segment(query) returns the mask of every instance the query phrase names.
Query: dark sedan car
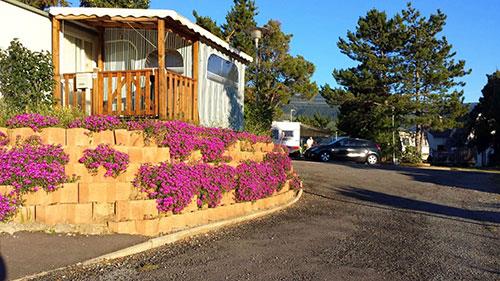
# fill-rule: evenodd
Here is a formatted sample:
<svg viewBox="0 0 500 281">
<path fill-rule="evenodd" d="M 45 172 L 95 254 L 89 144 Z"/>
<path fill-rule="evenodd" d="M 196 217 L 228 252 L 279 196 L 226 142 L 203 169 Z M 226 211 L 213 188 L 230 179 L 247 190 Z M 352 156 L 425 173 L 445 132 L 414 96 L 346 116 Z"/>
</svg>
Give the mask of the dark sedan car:
<svg viewBox="0 0 500 281">
<path fill-rule="evenodd" d="M 362 139 L 345 137 L 333 139 L 321 143 L 308 149 L 304 154 L 306 159 L 319 160 L 325 162 L 327 162 L 333 159 L 342 160 L 347 160 L 366 163 L 373 165 L 379 162 L 380 156 L 380 146 L 372 141 Z"/>
</svg>

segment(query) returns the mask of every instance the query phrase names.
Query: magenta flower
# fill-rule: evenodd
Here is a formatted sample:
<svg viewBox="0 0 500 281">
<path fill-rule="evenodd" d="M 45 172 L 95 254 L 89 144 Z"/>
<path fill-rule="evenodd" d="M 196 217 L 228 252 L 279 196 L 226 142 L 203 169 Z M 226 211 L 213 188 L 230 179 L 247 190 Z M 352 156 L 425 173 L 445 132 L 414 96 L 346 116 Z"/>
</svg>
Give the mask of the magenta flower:
<svg viewBox="0 0 500 281">
<path fill-rule="evenodd" d="M 26 113 L 24 114 L 17 115 L 13 117 L 6 121 L 6 125 L 10 128 L 30 127 L 35 131 L 41 130 L 39 129 L 53 126 L 58 125 L 60 121 L 56 118 L 35 113 Z"/>
<path fill-rule="evenodd" d="M 79 162 L 85 165 L 86 168 L 96 175 L 99 166 L 103 166 L 106 170 L 105 177 L 116 177 L 127 169 L 129 162 L 129 156 L 125 153 L 115 150 L 108 145 L 100 144 L 94 149 L 86 149 L 82 158 L 79 159 Z"/>
</svg>

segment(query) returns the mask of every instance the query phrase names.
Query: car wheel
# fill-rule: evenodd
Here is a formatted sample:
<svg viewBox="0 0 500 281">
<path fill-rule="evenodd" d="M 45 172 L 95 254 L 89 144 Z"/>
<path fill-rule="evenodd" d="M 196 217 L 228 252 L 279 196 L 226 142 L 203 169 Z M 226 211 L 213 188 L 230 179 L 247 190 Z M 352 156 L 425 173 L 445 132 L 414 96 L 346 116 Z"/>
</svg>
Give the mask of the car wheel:
<svg viewBox="0 0 500 281">
<path fill-rule="evenodd" d="M 373 154 L 372 154 L 367 157 L 366 161 L 369 165 L 373 165 L 377 164 L 378 160 L 378 159 L 377 155 Z"/>
<path fill-rule="evenodd" d="M 323 162 L 329 162 L 331 158 L 331 156 L 329 152 L 322 152 L 320 155 L 319 159 Z"/>
</svg>

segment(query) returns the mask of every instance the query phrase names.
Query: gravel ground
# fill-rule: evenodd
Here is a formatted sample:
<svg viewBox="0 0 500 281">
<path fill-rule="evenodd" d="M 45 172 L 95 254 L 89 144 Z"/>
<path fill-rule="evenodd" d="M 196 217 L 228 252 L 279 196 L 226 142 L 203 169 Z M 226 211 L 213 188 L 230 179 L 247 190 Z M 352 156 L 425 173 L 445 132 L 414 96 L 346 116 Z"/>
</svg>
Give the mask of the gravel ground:
<svg viewBox="0 0 500 281">
<path fill-rule="evenodd" d="M 38 279 L 43 280 L 408 280 L 500 280 L 500 186 L 499 175 L 468 172 L 426 170 L 413 168 L 378 167 L 374 168 L 355 164 L 325 164 L 295 161 L 294 167 L 304 179 L 305 193 L 300 201 L 288 209 L 261 219 L 190 239 L 109 263 L 89 266 L 75 266 Z"/>
</svg>

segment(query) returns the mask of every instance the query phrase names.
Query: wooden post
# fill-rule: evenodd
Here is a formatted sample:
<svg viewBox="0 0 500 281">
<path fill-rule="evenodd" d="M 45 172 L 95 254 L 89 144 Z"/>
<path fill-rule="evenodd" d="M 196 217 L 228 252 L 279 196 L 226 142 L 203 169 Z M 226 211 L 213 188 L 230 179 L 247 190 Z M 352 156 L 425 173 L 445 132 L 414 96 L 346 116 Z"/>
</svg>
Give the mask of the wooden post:
<svg viewBox="0 0 500 281">
<path fill-rule="evenodd" d="M 105 50 L 104 28 L 100 27 L 98 30 L 99 35 L 98 36 L 97 58 L 97 66 L 99 70 L 100 71 L 104 71 L 104 56 Z"/>
<path fill-rule="evenodd" d="M 157 40 L 158 40 L 157 44 L 158 54 L 158 67 L 159 69 L 157 78 L 159 83 L 158 82 L 159 92 L 159 115 L 160 119 L 165 120 L 167 117 L 166 85 L 165 68 L 165 19 L 158 19 L 158 33 Z"/>
<path fill-rule="evenodd" d="M 190 117 L 195 124 L 199 124 L 198 102 L 198 88 L 199 66 L 199 40 L 197 40 L 193 42 L 192 53 L 192 74 L 193 82 L 191 104 L 192 107 L 190 111 L 192 114 Z"/>
<path fill-rule="evenodd" d="M 58 106 L 62 105 L 61 104 L 61 88 L 60 65 L 60 38 L 59 34 L 60 30 L 60 21 L 54 17 L 52 19 L 52 57 L 54 68 L 54 78 L 55 82 L 54 93 L 54 98 Z"/>
</svg>

